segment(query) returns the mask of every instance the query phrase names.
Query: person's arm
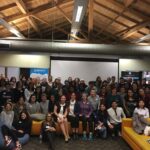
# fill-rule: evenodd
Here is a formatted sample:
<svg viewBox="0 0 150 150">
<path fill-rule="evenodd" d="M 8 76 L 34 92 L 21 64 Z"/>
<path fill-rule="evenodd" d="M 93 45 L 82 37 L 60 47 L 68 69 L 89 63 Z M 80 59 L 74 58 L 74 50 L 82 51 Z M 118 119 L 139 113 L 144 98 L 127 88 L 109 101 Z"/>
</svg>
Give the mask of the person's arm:
<svg viewBox="0 0 150 150">
<path fill-rule="evenodd" d="M 39 102 L 36 102 L 36 113 L 40 113 L 40 106 Z"/>
<path fill-rule="evenodd" d="M 65 111 L 63 116 L 65 117 L 63 118 L 66 118 L 68 114 L 68 107 L 66 107 Z"/>
<path fill-rule="evenodd" d="M 87 116 L 88 117 L 90 117 L 93 111 L 93 108 L 91 104 L 89 102 L 89 112 Z"/>
<path fill-rule="evenodd" d="M 145 111 L 146 109 L 146 114 L 144 118 L 149 118 L 149 111 L 146 107 Z"/>
<path fill-rule="evenodd" d="M 122 108 L 121 107 L 121 112 L 122 118 L 126 118 L 126 116 Z"/>
<path fill-rule="evenodd" d="M 54 113 L 58 118 L 57 108 L 58 110 L 58 108 L 55 104 L 54 109 Z"/>
</svg>

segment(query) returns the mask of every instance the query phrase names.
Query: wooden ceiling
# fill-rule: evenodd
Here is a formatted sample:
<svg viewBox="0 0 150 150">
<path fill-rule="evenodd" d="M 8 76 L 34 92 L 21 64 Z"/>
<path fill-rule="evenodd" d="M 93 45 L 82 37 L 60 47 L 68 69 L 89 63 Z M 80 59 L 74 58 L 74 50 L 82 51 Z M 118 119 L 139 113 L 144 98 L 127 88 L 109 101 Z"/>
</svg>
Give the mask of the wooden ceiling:
<svg viewBox="0 0 150 150">
<path fill-rule="evenodd" d="M 89 6 L 87 10 L 86 14 L 83 20 L 79 34 L 75 36 L 70 34 L 74 4 L 74 0 L 0 0 L 0 18 L 4 20 L 26 37 L 24 38 L 39 39 L 62 40 L 69 40 L 71 36 L 75 40 L 71 40 L 71 42 L 80 42 L 103 43 L 108 43 L 112 44 L 119 43 L 141 43 L 150 44 L 150 0 L 89 0 Z M 0 38 L 16 37 L 8 29 L 1 25 L 0 26 Z"/>
</svg>

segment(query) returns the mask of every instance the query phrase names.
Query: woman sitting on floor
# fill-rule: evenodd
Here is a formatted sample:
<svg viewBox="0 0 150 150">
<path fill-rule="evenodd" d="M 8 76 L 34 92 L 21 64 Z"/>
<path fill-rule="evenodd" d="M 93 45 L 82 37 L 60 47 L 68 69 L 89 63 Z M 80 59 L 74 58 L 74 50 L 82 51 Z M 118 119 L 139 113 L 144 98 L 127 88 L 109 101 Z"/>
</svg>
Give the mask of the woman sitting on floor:
<svg viewBox="0 0 150 150">
<path fill-rule="evenodd" d="M 12 128 L 12 125 L 14 118 L 13 104 L 11 102 L 7 102 L 4 107 L 4 110 L 2 111 L 0 117 L 1 115 L 1 122 L 7 126 L 7 127 Z"/>
<path fill-rule="evenodd" d="M 68 142 L 70 138 L 69 133 L 67 116 L 68 114 L 68 107 L 66 103 L 66 98 L 63 94 L 60 99 L 60 102 L 59 103 L 55 105 L 54 110 L 54 114 L 56 115 L 58 124 L 59 124 L 65 138 L 65 142 L 67 143 Z"/>
<path fill-rule="evenodd" d="M 28 113 L 26 111 L 22 111 L 20 114 L 19 119 L 17 122 L 13 123 L 13 128 L 9 129 L 6 125 L 2 125 L 1 129 L 4 140 L 4 141 L 6 148 L 12 150 L 12 149 L 19 150 L 21 149 L 21 145 L 25 144 L 29 141 L 29 137 L 31 128 L 31 123 Z"/>
<path fill-rule="evenodd" d="M 48 149 L 50 150 L 54 150 L 55 149 L 54 146 L 54 136 L 56 131 L 55 127 L 55 123 L 53 119 L 51 114 L 49 113 L 48 113 L 45 118 L 45 122 L 44 120 L 42 124 L 41 131 L 42 141 L 46 142 L 47 141 L 48 141 L 49 147 Z"/>
</svg>

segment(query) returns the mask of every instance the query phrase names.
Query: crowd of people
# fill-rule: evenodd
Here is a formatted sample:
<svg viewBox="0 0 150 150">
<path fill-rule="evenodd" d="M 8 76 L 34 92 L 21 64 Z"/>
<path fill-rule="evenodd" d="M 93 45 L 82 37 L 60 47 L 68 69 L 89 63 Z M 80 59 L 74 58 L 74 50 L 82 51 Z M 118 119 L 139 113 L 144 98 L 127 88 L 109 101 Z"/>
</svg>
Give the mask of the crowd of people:
<svg viewBox="0 0 150 150">
<path fill-rule="evenodd" d="M 126 80 L 121 77 L 117 83 L 115 76 L 109 77 L 103 81 L 99 75 L 95 81 L 89 81 L 88 85 L 83 79 L 69 77 L 63 84 L 60 78 L 56 78 L 53 82 L 52 75 L 47 79 L 40 80 L 39 78 L 35 79 L 22 77 L 18 82 L 14 76 L 10 80 L 0 75 L 0 131 L 1 135 L 0 140 L 0 145 L 5 144 L 3 145 L 10 148 L 11 150 L 13 146 L 17 150 L 21 149 L 21 145 L 25 144 L 29 139 L 32 121 L 32 120 L 43 121 L 41 129 L 41 136 L 43 141 L 49 141 L 49 149 L 54 150 L 53 140 L 56 130 L 55 125 L 58 123 L 63 133 L 65 142 L 68 143 L 71 138 L 69 132 L 68 122 L 71 122 L 72 134 L 72 139 L 79 139 L 79 122 L 82 122 L 82 129 L 83 131 L 82 140 L 93 140 L 94 137 L 99 137 L 105 139 L 109 136 L 121 136 L 121 128 L 122 118 L 130 117 L 139 118 L 134 114 L 138 114 L 140 117 L 149 118 L 150 104 L 150 82 L 146 83 L 145 79 L 133 81 L 132 78 Z M 143 133 L 145 129 L 141 129 L 139 133 Z M 133 128 L 137 131 L 137 126 Z"/>
</svg>

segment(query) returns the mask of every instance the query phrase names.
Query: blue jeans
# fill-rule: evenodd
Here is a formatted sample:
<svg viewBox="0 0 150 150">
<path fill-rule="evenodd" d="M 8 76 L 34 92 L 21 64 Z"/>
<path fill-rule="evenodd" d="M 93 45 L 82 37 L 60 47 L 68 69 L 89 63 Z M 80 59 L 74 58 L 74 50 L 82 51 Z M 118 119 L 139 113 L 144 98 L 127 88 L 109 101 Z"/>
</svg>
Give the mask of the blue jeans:
<svg viewBox="0 0 150 150">
<path fill-rule="evenodd" d="M 22 145 L 26 144 L 29 140 L 30 137 L 29 134 L 25 134 L 23 137 L 19 138 L 18 139 L 21 144 Z"/>
<path fill-rule="evenodd" d="M 97 130 L 98 135 L 102 138 L 104 139 L 107 138 L 107 128 L 106 127 L 102 127 L 102 128 Z"/>
</svg>

